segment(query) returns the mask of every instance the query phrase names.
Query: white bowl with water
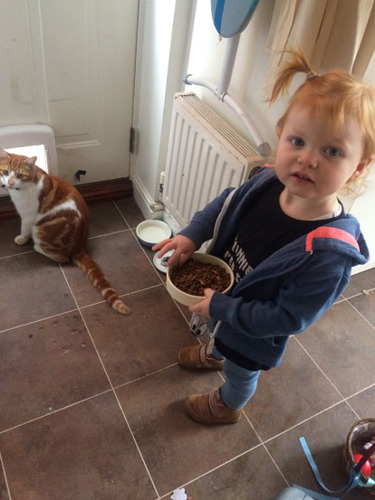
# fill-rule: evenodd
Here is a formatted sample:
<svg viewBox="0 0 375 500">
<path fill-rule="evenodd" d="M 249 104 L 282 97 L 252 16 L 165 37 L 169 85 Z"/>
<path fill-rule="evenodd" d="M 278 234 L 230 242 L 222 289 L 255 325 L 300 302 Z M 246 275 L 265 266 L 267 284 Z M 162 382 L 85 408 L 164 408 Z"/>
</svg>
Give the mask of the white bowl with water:
<svg viewBox="0 0 375 500">
<path fill-rule="evenodd" d="M 150 219 L 142 222 L 136 227 L 136 233 L 137 237 L 142 244 L 148 247 L 151 247 L 156 244 L 163 240 L 171 237 L 172 233 L 171 228 L 164 222 L 160 220 L 154 219 Z"/>
</svg>

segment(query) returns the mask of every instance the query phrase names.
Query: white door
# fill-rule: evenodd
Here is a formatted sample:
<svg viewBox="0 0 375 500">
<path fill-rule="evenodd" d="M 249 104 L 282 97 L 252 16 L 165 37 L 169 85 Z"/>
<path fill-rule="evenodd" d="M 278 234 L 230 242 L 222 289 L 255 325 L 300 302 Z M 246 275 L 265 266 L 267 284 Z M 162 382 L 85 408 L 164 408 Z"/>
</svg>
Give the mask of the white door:
<svg viewBox="0 0 375 500">
<path fill-rule="evenodd" d="M 39 123 L 45 123 L 51 126 L 54 132 L 58 156 L 58 175 L 74 184 L 76 170 L 84 170 L 88 173 L 80 181 L 86 183 L 129 176 L 130 164 L 129 139 L 132 116 L 138 7 L 138 0 L 1 0 L 0 56 L 0 126 Z"/>
</svg>

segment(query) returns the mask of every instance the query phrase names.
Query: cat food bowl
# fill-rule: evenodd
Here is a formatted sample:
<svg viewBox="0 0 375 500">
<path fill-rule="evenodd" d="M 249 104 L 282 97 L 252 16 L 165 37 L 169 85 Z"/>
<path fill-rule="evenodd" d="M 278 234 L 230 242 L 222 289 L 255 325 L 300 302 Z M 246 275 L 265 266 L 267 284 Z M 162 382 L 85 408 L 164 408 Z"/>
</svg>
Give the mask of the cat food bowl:
<svg viewBox="0 0 375 500">
<path fill-rule="evenodd" d="M 172 232 L 169 226 L 164 222 L 160 220 L 154 219 L 150 219 L 142 222 L 136 227 L 136 234 L 138 239 L 140 243 L 148 247 L 151 247 L 163 240 L 172 237 Z"/>
<path fill-rule="evenodd" d="M 171 297 L 181 304 L 186 306 L 190 306 L 202 300 L 204 296 L 203 291 L 204 288 L 211 288 L 227 294 L 232 287 L 234 282 L 234 276 L 232 271 L 228 265 L 222 260 L 212 255 L 201 253 L 196 253 L 182 266 L 172 266 L 167 268 L 166 288 Z"/>
</svg>

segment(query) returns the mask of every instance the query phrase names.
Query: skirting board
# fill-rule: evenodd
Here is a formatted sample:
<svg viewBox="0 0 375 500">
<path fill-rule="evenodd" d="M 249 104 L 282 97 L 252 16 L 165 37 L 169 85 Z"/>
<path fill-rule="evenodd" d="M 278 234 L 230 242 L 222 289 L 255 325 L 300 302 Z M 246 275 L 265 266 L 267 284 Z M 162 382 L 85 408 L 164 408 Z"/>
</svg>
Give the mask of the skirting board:
<svg viewBox="0 0 375 500">
<path fill-rule="evenodd" d="M 119 178 L 121 179 L 116 179 L 75 186 L 89 205 L 97 203 L 133 197 L 133 189 L 132 182 L 127 178 Z M 10 219 L 17 218 L 18 216 L 13 204 L 12 203 L 9 196 L 0 197 L 0 221 Z"/>
<path fill-rule="evenodd" d="M 133 187 L 133 196 L 136 203 L 145 219 L 158 219 L 163 220 L 164 207 L 162 203 L 154 200 L 144 185 L 141 179 L 137 176 L 133 175 L 131 179 Z"/>
<path fill-rule="evenodd" d="M 174 235 L 182 229 L 172 215 L 165 208 L 162 202 L 153 200 L 149 193 L 140 179 L 135 175 L 131 178 L 133 185 L 133 195 L 136 203 L 145 219 L 157 219 L 162 220 L 168 224 L 171 229 Z"/>
</svg>

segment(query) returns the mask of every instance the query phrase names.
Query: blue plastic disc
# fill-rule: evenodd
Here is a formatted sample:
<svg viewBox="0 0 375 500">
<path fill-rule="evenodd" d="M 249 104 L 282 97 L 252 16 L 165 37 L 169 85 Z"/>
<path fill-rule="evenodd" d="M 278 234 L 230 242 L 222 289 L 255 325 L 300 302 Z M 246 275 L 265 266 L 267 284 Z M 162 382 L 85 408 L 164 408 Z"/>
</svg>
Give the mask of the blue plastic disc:
<svg viewBox="0 0 375 500">
<path fill-rule="evenodd" d="M 211 9 L 213 21 L 216 29 L 221 36 L 226 37 L 231 37 L 243 31 L 250 20 L 259 0 L 211 0 Z"/>
</svg>

